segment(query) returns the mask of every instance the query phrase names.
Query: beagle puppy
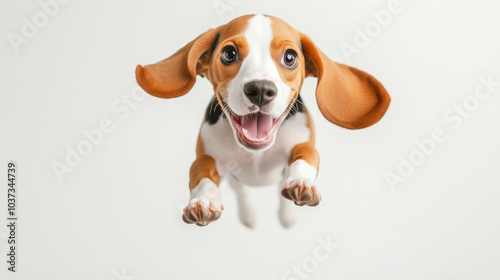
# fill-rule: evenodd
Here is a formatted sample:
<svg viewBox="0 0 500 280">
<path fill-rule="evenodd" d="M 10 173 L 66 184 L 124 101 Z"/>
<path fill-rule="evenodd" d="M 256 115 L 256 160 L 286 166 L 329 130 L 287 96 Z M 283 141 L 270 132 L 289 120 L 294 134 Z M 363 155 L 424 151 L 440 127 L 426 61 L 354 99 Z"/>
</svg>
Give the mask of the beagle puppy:
<svg viewBox="0 0 500 280">
<path fill-rule="evenodd" d="M 315 147 L 315 133 L 313 121 L 299 94 L 304 78 L 317 77 L 316 99 L 319 108 L 325 118 L 335 124 L 348 129 L 360 129 L 373 125 L 383 117 L 390 103 L 390 97 L 380 82 L 369 74 L 355 68 L 332 61 L 306 36 L 278 18 L 265 15 L 245 15 L 202 34 L 168 58 L 157 63 L 136 68 L 136 77 L 139 85 L 152 96 L 163 98 L 175 98 L 188 93 L 195 83 L 197 75 L 207 78 L 213 86 L 214 96 L 207 108 L 196 146 L 197 157 L 190 168 L 190 203 L 184 208 L 182 218 L 186 223 L 204 226 L 219 219 L 224 208 L 218 187 L 222 178 L 226 178 L 237 196 L 240 220 L 251 229 L 255 224 L 255 217 L 245 191 L 247 186 L 259 186 L 280 183 L 281 200 L 279 210 L 279 220 L 285 228 L 295 223 L 288 210 L 291 200 L 297 205 L 317 206 L 322 199 L 315 182 L 318 171 L 319 155 Z"/>
</svg>

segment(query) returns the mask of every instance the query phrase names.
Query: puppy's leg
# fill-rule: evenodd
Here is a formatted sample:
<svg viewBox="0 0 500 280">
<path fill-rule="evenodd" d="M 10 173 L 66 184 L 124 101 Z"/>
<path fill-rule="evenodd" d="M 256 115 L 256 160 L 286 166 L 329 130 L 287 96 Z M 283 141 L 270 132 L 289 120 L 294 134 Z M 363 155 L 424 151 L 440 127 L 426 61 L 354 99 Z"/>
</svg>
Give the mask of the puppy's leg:
<svg viewBox="0 0 500 280">
<path fill-rule="evenodd" d="M 236 193 L 238 204 L 239 217 L 242 223 L 249 228 L 255 228 L 256 219 L 254 210 L 249 203 L 247 191 L 246 188 L 248 188 L 232 176 L 228 176 L 229 178 L 228 180 L 231 187 L 234 191 Z"/>
<path fill-rule="evenodd" d="M 305 142 L 297 145 L 291 150 L 289 158 L 289 165 L 286 171 L 285 178 L 285 183 L 283 184 L 281 194 L 287 199 L 294 201 L 295 204 L 301 206 L 305 205 L 310 206 L 317 206 L 321 200 L 321 195 L 314 184 L 317 174 L 319 163 L 319 156 L 317 151 L 311 142 Z"/>
<path fill-rule="evenodd" d="M 292 226 L 296 223 L 296 219 L 294 215 L 293 214 L 293 209 L 290 209 L 294 206 L 288 201 L 289 200 L 280 195 L 279 200 L 280 198 L 279 209 L 278 214 L 280 223 L 283 227 L 288 228 Z"/>
<path fill-rule="evenodd" d="M 216 161 L 210 156 L 202 153 L 193 163 L 190 170 L 190 180 L 189 184 L 191 197 L 189 205 L 184 208 L 182 217 L 185 222 L 190 224 L 194 223 L 199 226 L 205 226 L 212 222 L 216 221 L 220 216 L 224 208 L 221 203 L 221 198 L 218 186 L 220 182 L 220 177 L 216 168 Z"/>
</svg>

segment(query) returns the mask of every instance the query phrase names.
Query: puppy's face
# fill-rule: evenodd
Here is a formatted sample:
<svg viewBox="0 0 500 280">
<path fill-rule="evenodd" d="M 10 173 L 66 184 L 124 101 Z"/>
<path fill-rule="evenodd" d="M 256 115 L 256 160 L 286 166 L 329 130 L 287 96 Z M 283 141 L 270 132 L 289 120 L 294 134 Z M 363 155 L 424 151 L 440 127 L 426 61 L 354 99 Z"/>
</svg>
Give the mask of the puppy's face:
<svg viewBox="0 0 500 280">
<path fill-rule="evenodd" d="M 305 68 L 304 59 L 300 46 L 300 35 L 281 20 L 260 15 L 245 18 L 241 23 L 223 29 L 219 31 L 219 41 L 214 43 L 213 50 L 210 56 L 206 76 L 212 82 L 217 98 L 232 126 L 237 141 L 247 149 L 263 149 L 271 146 L 274 141 L 276 132 L 296 99 L 305 75 Z"/>
<path fill-rule="evenodd" d="M 323 116 L 331 122 L 345 128 L 354 129 L 364 128 L 372 125 L 382 118 L 390 104 L 390 98 L 384 87 L 372 76 L 360 70 L 330 60 L 309 38 L 278 18 L 261 15 L 250 15 L 237 18 L 226 24 L 210 30 L 202 34 L 165 60 L 143 67 L 139 64 L 136 69 L 137 81 L 145 91 L 156 97 L 172 98 L 184 95 L 193 87 L 197 75 L 208 78 L 211 82 L 216 96 L 226 116 L 230 121 L 235 137 L 239 144 L 248 150 L 259 150 L 267 148 L 273 144 L 277 131 L 297 98 L 304 78 L 308 76 L 317 77 L 316 99 Z"/>
</svg>

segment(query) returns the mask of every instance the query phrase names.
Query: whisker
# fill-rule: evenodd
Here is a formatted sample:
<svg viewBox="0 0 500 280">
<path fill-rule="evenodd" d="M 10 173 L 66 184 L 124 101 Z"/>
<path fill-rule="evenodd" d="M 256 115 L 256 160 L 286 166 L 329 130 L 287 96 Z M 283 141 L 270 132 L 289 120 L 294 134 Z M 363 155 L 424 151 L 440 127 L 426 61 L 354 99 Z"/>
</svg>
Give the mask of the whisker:
<svg viewBox="0 0 500 280">
<path fill-rule="evenodd" d="M 210 111 L 210 112 L 215 113 L 218 105 L 219 105 L 218 102 L 212 102 L 211 104 Z M 215 103 L 215 105 L 213 104 Z"/>
<path fill-rule="evenodd" d="M 231 113 L 232 113 L 230 108 L 227 103 L 227 98 L 221 100 L 222 105 L 218 104 L 220 105 L 223 112 L 224 113 L 230 117 Z M 222 122 L 222 126 L 224 129 L 224 125 L 223 123 L 225 122 Z M 230 121 L 232 120 L 227 120 Z"/>
<path fill-rule="evenodd" d="M 290 96 L 290 102 L 289 102 L 290 104 L 288 109 L 288 111 L 289 109 L 288 114 L 291 112 L 296 113 L 298 112 L 298 108 L 294 106 L 295 104 L 295 102 L 304 106 L 306 105 L 300 100 L 292 96 Z M 294 104 L 291 103 L 292 99 L 294 102 Z"/>
<path fill-rule="evenodd" d="M 290 98 L 296 102 L 298 102 L 300 104 L 305 106 L 305 104 L 300 100 L 294 97 L 290 96 Z"/>
</svg>

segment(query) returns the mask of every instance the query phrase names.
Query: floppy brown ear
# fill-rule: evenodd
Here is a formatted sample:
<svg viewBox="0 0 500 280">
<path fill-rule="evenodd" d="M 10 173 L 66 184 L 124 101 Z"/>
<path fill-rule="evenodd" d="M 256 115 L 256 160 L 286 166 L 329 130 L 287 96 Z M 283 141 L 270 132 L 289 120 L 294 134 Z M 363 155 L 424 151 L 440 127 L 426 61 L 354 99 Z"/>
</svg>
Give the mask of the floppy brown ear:
<svg viewBox="0 0 500 280">
<path fill-rule="evenodd" d="M 217 30 L 211 29 L 199 36 L 168 58 L 157 63 L 144 66 L 138 65 L 136 69 L 136 78 L 138 83 L 145 91 L 154 96 L 162 98 L 172 98 L 181 96 L 185 94 L 192 88 L 195 83 L 197 74 L 204 75 L 206 71 L 207 56 L 210 49 L 217 36 Z"/>
<path fill-rule="evenodd" d="M 354 129 L 361 129 L 372 125 L 379 121 L 385 113 L 390 103 L 390 97 L 382 84 L 369 74 L 352 67 L 332 61 L 317 47 L 308 36 L 302 34 L 301 37 L 302 48 L 305 58 L 307 76 L 314 76 L 318 78 L 316 93 L 316 97 L 319 108 L 326 119 L 333 123 L 345 128 Z"/>
</svg>

